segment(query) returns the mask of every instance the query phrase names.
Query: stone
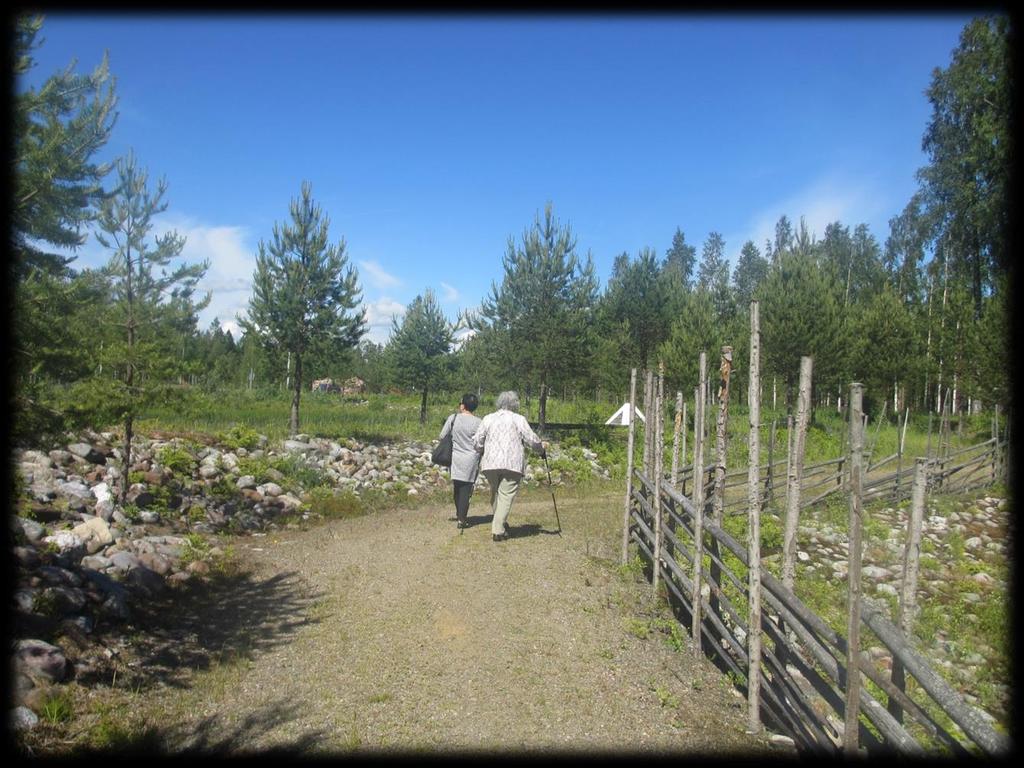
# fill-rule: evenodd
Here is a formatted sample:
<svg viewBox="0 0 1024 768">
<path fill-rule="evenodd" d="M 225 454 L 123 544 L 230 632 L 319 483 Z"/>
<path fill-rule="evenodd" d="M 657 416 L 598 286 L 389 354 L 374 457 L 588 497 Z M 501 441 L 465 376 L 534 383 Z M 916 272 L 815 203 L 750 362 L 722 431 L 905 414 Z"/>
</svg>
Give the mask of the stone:
<svg viewBox="0 0 1024 768">
<path fill-rule="evenodd" d="M 98 554 L 93 554 L 82 558 L 81 563 L 81 567 L 97 571 L 102 571 L 111 566 L 113 562 L 108 558 Z"/>
<path fill-rule="evenodd" d="M 106 597 L 100 608 L 101 613 L 110 618 L 122 620 L 126 620 L 130 618 L 131 613 L 125 596 L 118 594 L 111 594 Z"/>
<path fill-rule="evenodd" d="M 254 476 L 250 475 L 245 475 L 238 478 L 235 485 L 240 489 L 244 490 L 249 489 L 257 489 L 257 484 Z"/>
<path fill-rule="evenodd" d="M 69 531 L 59 531 L 52 535 L 44 537 L 42 541 L 45 544 L 51 544 L 57 547 L 59 554 L 73 560 L 79 559 L 86 553 L 84 543 L 78 536 Z"/>
<path fill-rule="evenodd" d="M 273 482 L 269 482 L 262 485 L 258 486 L 257 490 L 259 490 L 264 496 L 275 497 L 281 496 L 284 492 L 281 486 Z"/>
<path fill-rule="evenodd" d="M 20 567 L 27 569 L 33 569 L 38 567 L 41 561 L 39 554 L 35 547 L 27 546 L 16 546 L 13 550 L 14 557 Z"/>
<path fill-rule="evenodd" d="M 161 575 L 140 563 L 136 568 L 131 569 L 128 573 L 126 578 L 127 582 L 140 588 L 145 592 L 149 594 L 158 594 L 164 589 L 166 585 Z"/>
<path fill-rule="evenodd" d="M 62 650 L 58 647 L 40 640 L 32 639 L 19 640 L 16 647 L 16 663 L 19 669 L 24 671 L 31 676 L 52 682 L 61 682 L 65 677 L 67 670 L 67 662 Z"/>
<path fill-rule="evenodd" d="M 92 446 L 86 443 L 75 443 L 68 446 L 68 451 L 72 454 L 80 457 L 93 464 L 106 464 L 106 456 L 101 452 Z"/>
<path fill-rule="evenodd" d="M 31 730 L 38 725 L 39 719 L 32 710 L 25 706 L 18 706 L 11 710 L 9 718 L 10 727 L 15 731 L 26 731 Z"/>
<path fill-rule="evenodd" d="M 137 556 L 129 552 L 119 551 L 110 556 L 111 566 L 114 570 L 122 573 L 126 573 L 140 564 Z"/>
<path fill-rule="evenodd" d="M 148 568 L 162 576 L 168 574 L 171 569 L 171 564 L 168 558 L 160 554 L 155 553 L 146 553 L 138 556 L 139 561 L 144 567 Z"/>
<path fill-rule="evenodd" d="M 971 577 L 974 582 L 986 586 L 990 586 L 995 584 L 995 579 L 985 572 L 980 572 L 975 574 Z"/>
<path fill-rule="evenodd" d="M 83 541 L 87 543 L 95 539 L 102 547 L 113 543 L 113 536 L 110 530 L 108 523 L 100 517 L 93 517 L 72 529 L 72 533 L 78 536 Z"/>
<path fill-rule="evenodd" d="M 29 542 L 37 542 L 41 540 L 45 533 L 45 527 L 37 521 L 17 516 L 14 520 L 14 525 L 20 526 L 20 528 Z"/>
</svg>

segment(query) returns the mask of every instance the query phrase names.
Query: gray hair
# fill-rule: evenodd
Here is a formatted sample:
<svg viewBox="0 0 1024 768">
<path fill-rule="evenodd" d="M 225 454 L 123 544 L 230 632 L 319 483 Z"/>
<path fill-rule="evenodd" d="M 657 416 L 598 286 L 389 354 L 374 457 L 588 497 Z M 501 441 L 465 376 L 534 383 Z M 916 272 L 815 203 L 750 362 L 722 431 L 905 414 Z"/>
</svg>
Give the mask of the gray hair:
<svg viewBox="0 0 1024 768">
<path fill-rule="evenodd" d="M 496 409 L 506 409 L 515 412 L 519 412 L 520 404 L 518 393 L 514 391 L 503 391 L 496 397 Z"/>
</svg>

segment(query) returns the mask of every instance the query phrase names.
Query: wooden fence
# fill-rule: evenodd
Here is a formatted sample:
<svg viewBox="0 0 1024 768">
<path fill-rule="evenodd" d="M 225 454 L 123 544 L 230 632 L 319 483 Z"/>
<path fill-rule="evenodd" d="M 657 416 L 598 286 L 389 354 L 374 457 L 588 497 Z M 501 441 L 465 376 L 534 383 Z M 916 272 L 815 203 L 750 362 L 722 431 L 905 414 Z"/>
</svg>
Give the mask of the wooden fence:
<svg viewBox="0 0 1024 768">
<path fill-rule="evenodd" d="M 931 489 L 945 493 L 961 493 L 991 485 L 1002 478 L 1007 444 L 1005 440 L 991 438 L 983 442 L 929 461 Z M 915 467 L 914 462 L 883 472 L 883 468 L 889 467 L 905 457 L 894 454 L 868 464 L 862 489 L 864 502 L 888 499 L 895 503 L 910 498 Z M 801 510 L 813 507 L 832 495 L 848 493 L 848 467 L 846 455 L 804 466 L 801 487 Z M 726 473 L 724 485 L 725 499 L 723 510 L 727 513 L 746 513 L 748 485 L 748 468 Z M 770 464 L 761 464 L 758 475 L 766 498 L 785 496 L 786 460 L 781 460 Z M 679 492 L 685 495 L 693 479 L 693 464 L 679 468 Z M 704 472 L 705 496 L 714 488 L 714 465 L 708 464 Z"/>
<path fill-rule="evenodd" d="M 635 467 L 627 484 L 628 537 L 651 566 L 652 580 L 662 582 L 679 622 L 689 627 L 697 605 L 701 649 L 735 679 L 750 682 L 747 639 L 751 622 L 760 625 L 759 701 L 761 721 L 792 738 L 802 751 L 833 756 L 842 751 L 849 663 L 847 641 L 805 605 L 790 588 L 755 564 L 760 574 L 760 615 L 757 621 L 746 620 L 750 563 L 744 546 L 702 513 L 698 523 L 693 502 L 663 477 L 658 480 Z M 858 652 L 856 668 L 883 693 L 876 696 L 869 686 L 856 686 L 859 711 L 857 742 L 868 754 L 889 753 L 924 755 L 944 745 L 952 755 L 998 755 L 1007 751 L 1008 744 L 957 691 L 944 681 L 879 609 L 865 603 L 860 612 L 861 620 L 897 665 L 917 682 L 912 688 L 893 681 L 866 650 Z M 999 455 L 1000 444 L 986 444 L 932 462 L 935 481 L 950 482 L 956 477 L 966 483 L 985 474 L 977 466 L 982 456 Z"/>
</svg>

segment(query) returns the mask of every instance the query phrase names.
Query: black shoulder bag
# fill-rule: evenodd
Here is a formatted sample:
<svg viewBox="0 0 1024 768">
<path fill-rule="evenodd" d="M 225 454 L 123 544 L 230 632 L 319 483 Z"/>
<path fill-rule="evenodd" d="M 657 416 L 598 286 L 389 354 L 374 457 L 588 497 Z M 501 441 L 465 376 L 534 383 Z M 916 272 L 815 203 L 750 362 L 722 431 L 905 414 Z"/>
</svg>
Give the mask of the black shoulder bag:
<svg viewBox="0 0 1024 768">
<path fill-rule="evenodd" d="M 440 466 L 447 467 L 451 466 L 453 450 L 453 440 L 454 420 L 455 414 L 453 414 L 451 427 L 445 435 L 440 440 L 438 444 L 434 449 L 431 455 L 431 459 L 432 463 Z"/>
</svg>

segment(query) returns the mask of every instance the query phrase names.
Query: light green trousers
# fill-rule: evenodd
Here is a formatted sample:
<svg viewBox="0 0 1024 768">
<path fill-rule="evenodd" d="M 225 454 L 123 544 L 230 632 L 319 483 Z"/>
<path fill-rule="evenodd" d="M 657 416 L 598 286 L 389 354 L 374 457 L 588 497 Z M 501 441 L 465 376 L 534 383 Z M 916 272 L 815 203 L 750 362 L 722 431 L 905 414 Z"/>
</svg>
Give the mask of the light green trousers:
<svg viewBox="0 0 1024 768">
<path fill-rule="evenodd" d="M 492 528 L 492 534 L 502 534 L 514 499 L 522 477 L 521 473 L 505 470 L 485 470 L 483 473 L 489 482 L 491 490 L 491 503 L 493 515 Z"/>
</svg>

